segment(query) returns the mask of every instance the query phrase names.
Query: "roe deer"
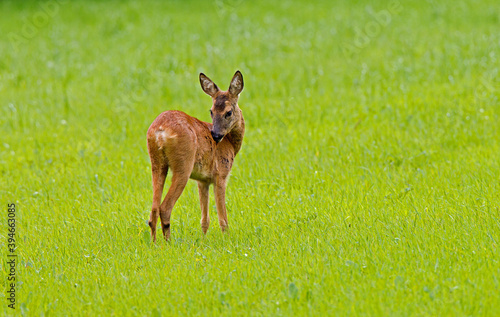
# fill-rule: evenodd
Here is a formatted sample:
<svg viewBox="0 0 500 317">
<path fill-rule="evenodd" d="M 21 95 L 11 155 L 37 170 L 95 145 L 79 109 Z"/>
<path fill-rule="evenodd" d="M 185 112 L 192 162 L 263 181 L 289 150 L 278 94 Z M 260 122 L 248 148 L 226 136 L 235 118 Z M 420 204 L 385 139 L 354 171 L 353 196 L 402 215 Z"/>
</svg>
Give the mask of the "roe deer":
<svg viewBox="0 0 500 317">
<path fill-rule="evenodd" d="M 172 209 L 183 191 L 189 178 L 197 180 L 201 207 L 201 227 L 205 235 L 209 227 L 209 185 L 213 184 L 220 228 L 224 232 L 228 225 L 225 202 L 226 183 L 235 157 L 242 145 L 245 127 L 242 112 L 237 103 L 239 95 L 243 88 L 243 78 L 240 71 L 236 71 L 231 81 L 228 91 L 221 91 L 214 82 L 201 72 L 199 78 L 203 91 L 212 97 L 213 103 L 210 112 L 213 123 L 203 122 L 180 111 L 165 111 L 156 118 L 148 129 L 147 136 L 148 149 L 152 167 L 153 202 L 149 222 L 152 240 L 156 242 L 156 227 L 159 215 L 165 240 L 170 240 L 170 220 Z M 164 184 L 169 168 L 172 172 L 172 183 L 163 201 L 161 201 Z"/>
</svg>

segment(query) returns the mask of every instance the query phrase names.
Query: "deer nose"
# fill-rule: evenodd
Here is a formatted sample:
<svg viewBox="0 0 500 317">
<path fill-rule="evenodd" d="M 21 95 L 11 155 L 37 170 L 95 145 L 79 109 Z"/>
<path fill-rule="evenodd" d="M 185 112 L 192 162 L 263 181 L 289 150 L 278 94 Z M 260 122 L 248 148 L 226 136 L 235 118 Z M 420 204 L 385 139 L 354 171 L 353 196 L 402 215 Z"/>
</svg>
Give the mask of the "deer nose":
<svg viewBox="0 0 500 317">
<path fill-rule="evenodd" d="M 215 133 L 212 130 L 211 134 L 213 138 L 216 143 L 219 143 L 224 136 L 224 135 L 219 134 Z"/>
</svg>

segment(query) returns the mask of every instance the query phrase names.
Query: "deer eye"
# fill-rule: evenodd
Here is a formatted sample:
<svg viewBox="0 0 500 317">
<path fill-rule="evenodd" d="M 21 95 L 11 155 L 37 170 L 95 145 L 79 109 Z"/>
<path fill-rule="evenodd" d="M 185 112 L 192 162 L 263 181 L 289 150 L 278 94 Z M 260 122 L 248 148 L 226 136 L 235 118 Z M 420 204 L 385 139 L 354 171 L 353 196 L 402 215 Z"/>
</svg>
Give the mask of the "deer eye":
<svg viewBox="0 0 500 317">
<path fill-rule="evenodd" d="M 232 115 L 232 111 L 228 111 L 225 116 L 226 118 L 231 116 Z"/>
<path fill-rule="evenodd" d="M 210 115 L 213 116 L 213 113 L 211 109 L 210 111 Z"/>
</svg>

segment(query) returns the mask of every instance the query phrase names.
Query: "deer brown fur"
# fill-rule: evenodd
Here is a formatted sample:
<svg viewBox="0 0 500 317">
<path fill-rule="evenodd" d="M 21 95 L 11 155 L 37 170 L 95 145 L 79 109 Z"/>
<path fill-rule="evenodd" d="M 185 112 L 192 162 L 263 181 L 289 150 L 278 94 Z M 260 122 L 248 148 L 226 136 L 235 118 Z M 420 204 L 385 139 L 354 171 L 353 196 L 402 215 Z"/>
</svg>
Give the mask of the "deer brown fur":
<svg viewBox="0 0 500 317">
<path fill-rule="evenodd" d="M 152 240 L 156 241 L 156 230 L 158 217 L 160 217 L 163 234 L 167 241 L 170 237 L 170 220 L 172 209 L 183 191 L 189 178 L 196 180 L 198 185 L 201 209 L 201 226 L 204 234 L 209 229 L 209 186 L 214 183 L 215 198 L 220 228 L 224 233 L 228 226 L 228 222 L 225 203 L 225 195 L 228 178 L 233 164 L 234 158 L 241 148 L 245 129 L 245 125 L 242 112 L 237 103 L 239 95 L 243 88 L 243 78 L 241 73 L 237 70 L 231 81 L 228 91 L 222 91 L 204 74 L 200 72 L 200 81 L 203 91 L 212 97 L 212 104 L 211 111 L 212 123 L 203 122 L 180 111 L 166 111 L 160 114 L 153 122 L 147 131 L 147 142 L 152 168 L 153 201 L 149 222 Z M 171 185 L 162 203 L 161 201 L 163 188 L 169 170 L 173 171 Z"/>
</svg>

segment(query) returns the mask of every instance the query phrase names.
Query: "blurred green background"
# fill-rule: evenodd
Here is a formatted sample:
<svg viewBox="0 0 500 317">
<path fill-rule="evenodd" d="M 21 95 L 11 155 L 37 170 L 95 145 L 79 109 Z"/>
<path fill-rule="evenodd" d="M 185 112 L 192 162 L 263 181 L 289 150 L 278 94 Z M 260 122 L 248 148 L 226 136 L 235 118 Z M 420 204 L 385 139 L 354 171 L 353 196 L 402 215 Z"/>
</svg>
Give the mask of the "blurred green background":
<svg viewBox="0 0 500 317">
<path fill-rule="evenodd" d="M 498 241 L 500 237 L 499 99 L 500 7 L 497 1 L 228 1 L 0 1 L 0 163 L 2 205 L 17 204 L 17 313 L 25 315 L 277 315 L 494 315 L 500 308 Z M 198 72 L 203 72 L 225 89 L 237 68 L 244 74 L 245 86 L 239 101 L 247 126 L 242 151 L 237 156 L 227 194 L 230 235 L 222 235 L 217 225 L 214 198 L 210 198 L 212 225 L 206 237 L 202 236 L 196 183 L 190 181 L 172 213 L 172 242 L 151 245 L 147 223 L 152 193 L 145 134 L 149 125 L 160 112 L 176 108 L 208 122 L 211 102 L 198 85 Z M 1 224 L 2 284 L 7 292 L 7 211 Z M 13 314 L 3 298 L 2 313 Z"/>
</svg>

